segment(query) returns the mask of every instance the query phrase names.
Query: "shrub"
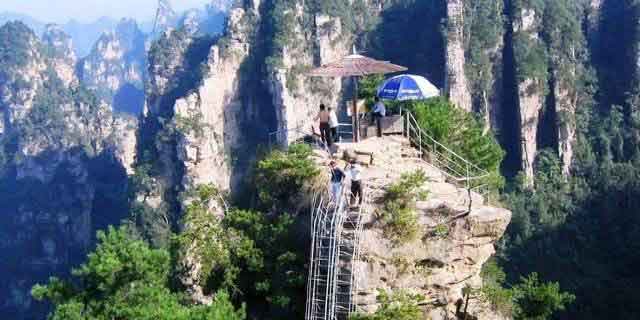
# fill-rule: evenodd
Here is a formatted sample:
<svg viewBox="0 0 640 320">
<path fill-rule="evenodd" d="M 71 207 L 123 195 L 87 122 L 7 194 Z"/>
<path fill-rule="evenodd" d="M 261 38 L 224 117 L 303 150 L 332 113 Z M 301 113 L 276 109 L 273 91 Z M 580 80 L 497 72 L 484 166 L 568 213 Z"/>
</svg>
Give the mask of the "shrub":
<svg viewBox="0 0 640 320">
<path fill-rule="evenodd" d="M 311 159 L 312 150 L 310 146 L 303 144 L 295 144 L 290 146 L 287 151 L 275 150 L 269 153 L 265 158 L 258 162 L 256 176 L 256 186 L 259 198 L 267 208 L 271 208 L 275 205 L 283 205 L 284 208 L 293 203 L 294 199 L 309 186 L 310 181 L 318 176 L 320 172 Z"/>
<path fill-rule="evenodd" d="M 370 315 L 356 314 L 349 319 L 354 320 L 411 320 L 422 319 L 424 315 L 419 305 L 424 301 L 424 297 L 421 295 L 408 293 L 404 291 L 395 291 L 390 294 L 380 289 L 377 300 L 380 305 L 376 312 Z"/>
<path fill-rule="evenodd" d="M 426 198 L 427 194 L 422 188 L 427 179 L 424 171 L 420 170 L 410 174 L 403 174 L 399 181 L 389 186 L 383 200 L 384 204 L 382 215 L 382 221 L 384 225 L 384 230 L 385 236 L 392 240 L 395 244 L 399 244 L 414 240 L 417 236 L 419 230 L 417 221 L 418 217 L 415 209 L 416 201 Z"/>
<path fill-rule="evenodd" d="M 448 236 L 449 234 L 449 228 L 447 224 L 440 224 L 436 226 L 433 232 L 434 236 L 440 238 L 444 238 Z"/>
<path fill-rule="evenodd" d="M 195 306 L 186 304 L 184 295 L 170 291 L 169 285 L 170 255 L 166 250 L 152 249 L 142 241 L 133 239 L 128 229 L 124 228 L 116 229 L 111 226 L 107 232 L 98 231 L 98 244 L 95 250 L 89 254 L 86 262 L 72 272 L 74 279 L 68 282 L 52 277 L 47 285 L 37 285 L 32 288 L 32 295 L 38 300 L 47 300 L 55 306 L 49 318 L 53 320 L 74 319 L 117 319 L 166 320 L 173 319 L 180 320 L 195 319 L 240 320 L 245 319 L 244 307 L 237 310 L 229 300 L 229 296 L 223 292 L 217 292 L 213 303 L 209 306 Z"/>
<path fill-rule="evenodd" d="M 243 236 L 234 230 L 223 228 L 219 214 L 210 210 L 218 199 L 219 194 L 217 189 L 211 185 L 200 185 L 195 191 L 196 196 L 186 208 L 183 223 L 185 229 L 176 239 L 180 249 L 181 258 L 178 260 L 185 261 L 186 256 L 194 256 L 200 265 L 201 272 L 199 282 L 204 288 L 206 292 L 212 292 L 220 288 L 231 290 L 237 290 L 236 281 L 241 270 L 239 266 L 244 265 L 251 269 L 259 268 L 262 264 L 262 253 L 256 248 L 253 240 Z M 185 264 L 184 268 L 192 267 Z"/>
<path fill-rule="evenodd" d="M 456 107 L 444 98 L 435 98 L 424 101 L 410 102 L 405 104 L 414 114 L 419 126 L 436 140 L 471 163 L 490 173 L 485 182 L 497 189 L 503 186 L 504 180 L 499 172 L 501 163 L 505 154 L 498 142 L 490 132 L 485 132 L 483 124 L 470 113 Z M 460 167 L 464 168 L 465 164 L 459 161 Z M 429 149 L 434 146 L 424 145 Z"/>
<path fill-rule="evenodd" d="M 570 304 L 575 300 L 575 296 L 565 292 L 561 292 L 558 282 L 545 283 L 541 283 L 536 272 L 525 277 L 521 277 L 521 283 L 517 285 L 513 288 L 514 298 L 517 303 L 517 307 L 515 315 L 515 319 L 524 319 L 541 320 L 548 319 L 555 311 L 564 310 L 566 306 Z"/>
<path fill-rule="evenodd" d="M 498 311 L 504 315 L 519 320 L 542 320 L 549 319 L 553 313 L 560 310 L 564 310 L 566 306 L 575 300 L 575 296 L 569 293 L 560 291 L 559 284 L 555 282 L 541 283 L 536 273 L 532 273 L 526 277 L 521 277 L 519 283 L 509 289 L 504 287 L 506 275 L 497 263 L 493 259 L 486 262 L 482 269 L 481 275 L 483 279 L 483 286 L 480 291 L 481 297 L 491 305 L 494 310 Z"/>
<path fill-rule="evenodd" d="M 506 316 L 511 316 L 514 308 L 513 295 L 512 290 L 503 287 L 506 277 L 504 271 L 500 268 L 495 259 L 491 259 L 482 266 L 481 275 L 483 282 L 483 286 L 480 291 L 481 297 L 490 304 L 494 311 L 495 310 Z"/>
</svg>

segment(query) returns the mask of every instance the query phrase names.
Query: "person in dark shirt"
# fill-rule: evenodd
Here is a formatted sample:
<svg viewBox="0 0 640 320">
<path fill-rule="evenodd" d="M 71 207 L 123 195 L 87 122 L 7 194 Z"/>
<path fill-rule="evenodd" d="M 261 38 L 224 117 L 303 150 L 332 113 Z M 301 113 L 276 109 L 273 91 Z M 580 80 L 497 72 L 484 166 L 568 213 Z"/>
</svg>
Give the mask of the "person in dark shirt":
<svg viewBox="0 0 640 320">
<path fill-rule="evenodd" d="M 338 167 L 336 161 L 331 161 L 329 164 L 331 176 L 331 191 L 333 199 L 337 200 L 340 196 L 345 175 L 343 171 Z"/>
</svg>

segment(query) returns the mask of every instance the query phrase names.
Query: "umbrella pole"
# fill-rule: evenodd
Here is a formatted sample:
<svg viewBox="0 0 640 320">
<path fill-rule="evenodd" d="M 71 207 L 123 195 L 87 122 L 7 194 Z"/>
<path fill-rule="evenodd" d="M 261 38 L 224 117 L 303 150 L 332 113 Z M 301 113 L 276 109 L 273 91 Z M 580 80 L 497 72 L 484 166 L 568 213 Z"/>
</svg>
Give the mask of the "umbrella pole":
<svg viewBox="0 0 640 320">
<path fill-rule="evenodd" d="M 353 103 L 352 118 L 353 132 L 353 136 L 354 142 L 359 142 L 360 138 L 360 128 L 358 108 L 357 104 L 358 98 L 358 79 L 356 75 L 354 78 L 353 76 L 354 86 L 354 92 Z"/>
</svg>

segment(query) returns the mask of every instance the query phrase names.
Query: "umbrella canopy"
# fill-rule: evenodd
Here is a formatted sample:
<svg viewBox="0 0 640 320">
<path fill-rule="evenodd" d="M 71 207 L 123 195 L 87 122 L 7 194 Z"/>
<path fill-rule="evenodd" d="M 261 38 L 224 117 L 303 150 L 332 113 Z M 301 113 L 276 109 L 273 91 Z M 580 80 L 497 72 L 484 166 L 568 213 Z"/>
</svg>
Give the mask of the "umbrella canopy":
<svg viewBox="0 0 640 320">
<path fill-rule="evenodd" d="M 356 54 L 352 54 L 341 59 L 341 60 L 333 62 L 311 70 L 307 75 L 321 77 L 338 77 L 361 76 L 376 74 L 382 74 L 398 72 L 408 70 L 405 67 L 393 64 L 387 61 L 381 61 Z"/>
<path fill-rule="evenodd" d="M 366 57 L 355 53 L 356 51 L 354 46 L 354 54 L 345 57 L 338 61 L 327 64 L 317 68 L 313 69 L 307 73 L 308 76 L 317 77 L 354 77 L 354 83 L 353 94 L 354 96 L 352 114 L 353 134 L 355 143 L 359 141 L 360 131 L 357 102 L 358 84 L 357 77 L 374 74 L 382 74 L 398 72 L 408 70 L 405 67 L 393 64 L 387 61 L 381 61 Z"/>
<path fill-rule="evenodd" d="M 419 100 L 426 99 L 437 96 L 440 94 L 439 90 L 424 77 L 416 75 L 399 75 L 386 80 L 386 81 L 379 86 L 377 96 L 383 99 L 402 101 L 407 100 Z"/>
</svg>

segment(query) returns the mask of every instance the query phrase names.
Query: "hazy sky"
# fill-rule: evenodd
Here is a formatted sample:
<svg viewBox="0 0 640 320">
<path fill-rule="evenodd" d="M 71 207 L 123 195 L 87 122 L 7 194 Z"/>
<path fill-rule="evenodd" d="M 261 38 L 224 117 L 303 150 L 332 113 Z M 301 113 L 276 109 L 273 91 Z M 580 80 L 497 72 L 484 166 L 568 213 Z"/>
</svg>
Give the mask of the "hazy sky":
<svg viewBox="0 0 640 320">
<path fill-rule="evenodd" d="M 16 12 L 26 14 L 45 22 L 52 22 L 63 23 L 72 18 L 84 22 L 92 21 L 102 16 L 107 16 L 115 18 L 128 17 L 132 17 L 142 21 L 151 19 L 155 13 L 157 4 L 157 0 L 0 0 L 0 12 L 5 11 Z M 200 7 L 209 2 L 208 0 L 173 0 L 171 3 L 176 11 L 180 11 L 191 8 Z"/>
</svg>

